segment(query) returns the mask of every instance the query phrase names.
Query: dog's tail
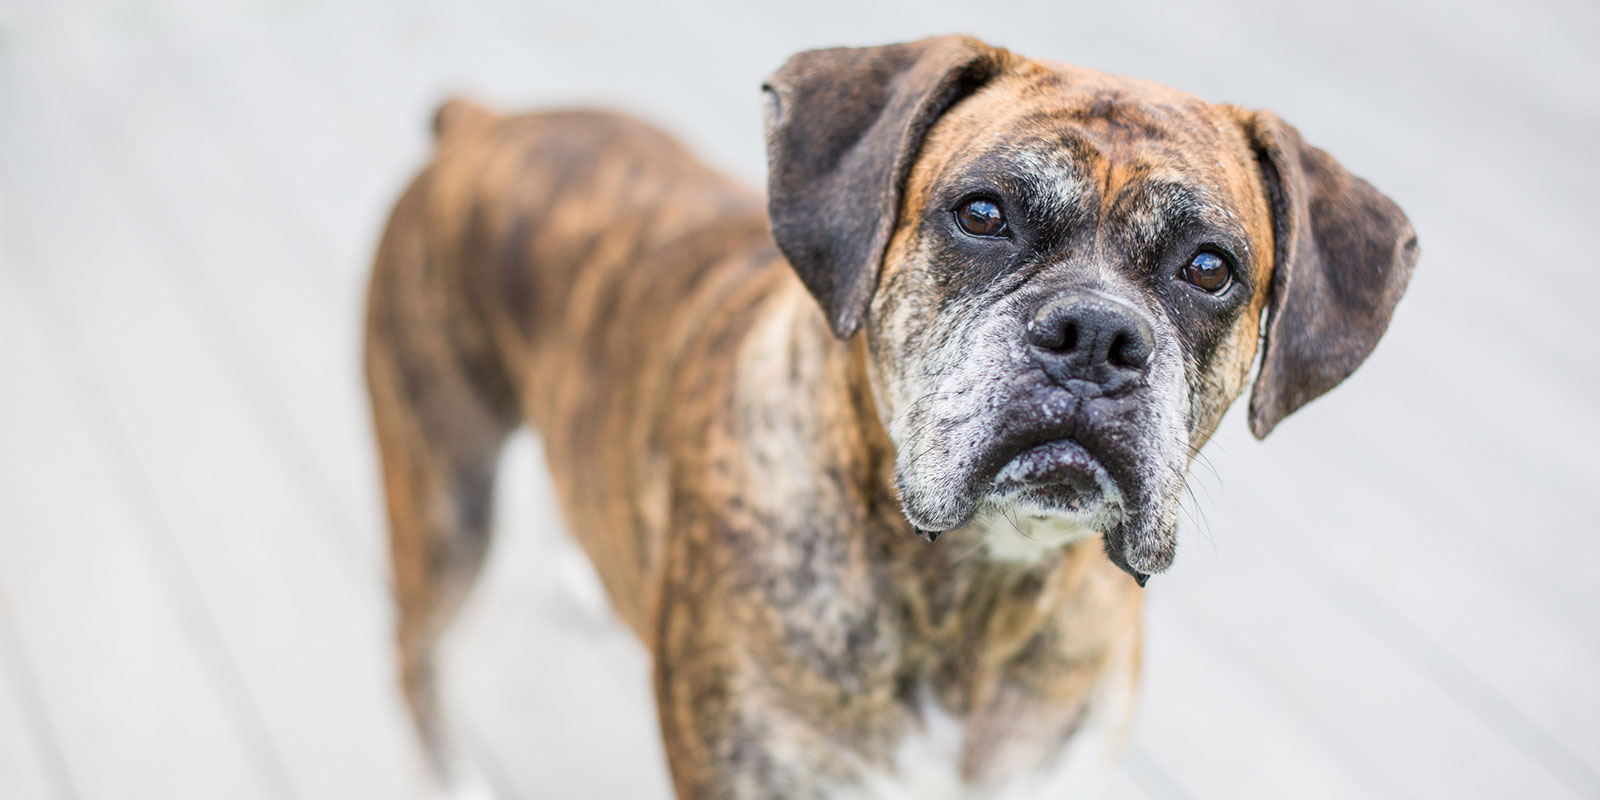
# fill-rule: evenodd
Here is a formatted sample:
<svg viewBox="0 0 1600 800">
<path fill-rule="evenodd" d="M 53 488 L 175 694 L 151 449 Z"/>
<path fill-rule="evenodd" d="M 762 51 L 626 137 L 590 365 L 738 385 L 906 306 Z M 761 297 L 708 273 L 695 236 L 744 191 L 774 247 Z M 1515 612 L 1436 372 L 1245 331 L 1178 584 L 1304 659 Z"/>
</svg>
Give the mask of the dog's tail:
<svg viewBox="0 0 1600 800">
<path fill-rule="evenodd" d="M 462 132 L 482 127 L 497 118 L 493 112 L 473 101 L 459 97 L 446 100 L 434 114 L 432 124 L 435 140 L 442 143 L 458 135 Z"/>
</svg>

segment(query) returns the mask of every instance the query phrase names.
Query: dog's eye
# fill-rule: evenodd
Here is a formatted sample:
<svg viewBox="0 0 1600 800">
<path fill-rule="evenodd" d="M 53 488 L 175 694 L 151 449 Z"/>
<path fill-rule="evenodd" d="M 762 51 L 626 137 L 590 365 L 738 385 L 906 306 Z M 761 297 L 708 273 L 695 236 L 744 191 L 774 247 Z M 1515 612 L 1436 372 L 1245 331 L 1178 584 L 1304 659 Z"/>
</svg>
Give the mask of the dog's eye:
<svg viewBox="0 0 1600 800">
<path fill-rule="evenodd" d="M 1195 255 L 1182 271 L 1181 275 L 1185 281 L 1201 289 L 1214 294 L 1219 294 L 1231 284 L 1232 271 L 1226 259 L 1212 251 L 1201 251 Z"/>
<path fill-rule="evenodd" d="M 962 204 L 955 213 L 957 223 L 963 231 L 972 236 L 988 238 L 996 238 L 1004 236 L 1007 232 L 1007 226 L 1003 213 L 995 202 L 986 198 L 974 198 Z"/>
</svg>

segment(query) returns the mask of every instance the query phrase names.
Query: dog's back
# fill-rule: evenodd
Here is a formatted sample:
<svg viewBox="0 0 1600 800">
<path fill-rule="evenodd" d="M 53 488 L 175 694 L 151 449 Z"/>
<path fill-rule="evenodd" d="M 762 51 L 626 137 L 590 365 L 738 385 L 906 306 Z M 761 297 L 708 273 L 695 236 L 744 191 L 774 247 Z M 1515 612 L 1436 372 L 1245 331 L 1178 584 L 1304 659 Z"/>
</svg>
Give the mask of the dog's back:
<svg viewBox="0 0 1600 800">
<path fill-rule="evenodd" d="M 635 304 L 684 303 L 729 253 L 771 249 L 762 197 L 704 166 L 689 151 L 660 131 L 627 116 L 598 111 L 566 111 L 499 117 L 458 99 L 443 106 L 435 117 L 438 144 L 433 161 L 414 182 L 396 217 L 411 203 L 429 231 L 438 270 L 455 273 L 448 288 L 461 290 L 497 347 L 508 348 L 503 361 L 521 364 L 545 358 L 544 342 L 559 341 L 561 351 L 600 359 L 585 369 L 604 368 L 627 333 L 656 351 L 664 330 L 640 330 L 626 319 L 642 313 Z M 548 384 L 572 365 L 539 365 L 514 381 Z M 542 422 L 551 386 L 529 386 L 533 411 Z M 646 312 L 658 326 L 664 311 L 652 307 Z M 391 223 L 389 237 L 409 235 Z"/>
<path fill-rule="evenodd" d="M 661 542 L 643 531 L 663 524 L 649 517 L 664 487 L 650 437 L 664 407 L 717 402 L 696 396 L 694 372 L 728 362 L 707 353 L 738 346 L 726 334 L 747 327 L 741 320 L 707 325 L 711 317 L 745 317 L 776 283 L 787 282 L 803 298 L 771 242 L 761 198 L 703 165 L 669 137 L 626 116 L 580 111 L 501 117 L 460 100 L 447 103 L 436 116 L 437 151 L 393 211 L 376 260 L 368 310 L 367 369 L 386 483 L 400 614 L 401 665 L 406 691 L 429 739 L 439 738 L 429 654 L 479 568 L 487 547 L 495 462 L 504 440 L 526 419 L 540 427 L 548 457 L 564 466 L 554 476 L 568 522 L 601 571 L 619 614 L 644 637 Z M 690 424 L 695 414 L 674 411 L 673 423 Z"/>
</svg>

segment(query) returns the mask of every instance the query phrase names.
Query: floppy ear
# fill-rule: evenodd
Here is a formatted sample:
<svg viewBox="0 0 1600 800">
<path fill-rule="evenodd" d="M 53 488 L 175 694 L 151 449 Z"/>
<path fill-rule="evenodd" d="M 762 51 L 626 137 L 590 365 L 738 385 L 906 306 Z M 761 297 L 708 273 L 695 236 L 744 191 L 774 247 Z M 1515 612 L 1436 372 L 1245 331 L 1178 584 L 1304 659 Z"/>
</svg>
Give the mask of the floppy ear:
<svg viewBox="0 0 1600 800">
<path fill-rule="evenodd" d="M 1264 354 L 1250 402 L 1249 423 L 1256 438 L 1264 438 L 1284 417 L 1337 385 L 1363 362 L 1380 339 L 1410 278 L 1419 250 L 1415 233 L 1397 205 L 1366 182 L 1350 174 L 1328 154 L 1305 143 L 1296 129 L 1267 111 L 1245 116 L 1245 130 L 1253 145 L 1272 208 L 1276 248 L 1266 325 Z"/>
<path fill-rule="evenodd" d="M 769 212 L 774 238 L 809 291 L 819 301 L 836 335 L 847 339 L 861 326 L 899 209 L 904 184 L 924 134 L 942 112 L 998 73 L 1009 54 L 966 36 L 946 36 L 880 47 L 815 50 L 795 54 L 763 84 L 769 169 Z"/>
</svg>

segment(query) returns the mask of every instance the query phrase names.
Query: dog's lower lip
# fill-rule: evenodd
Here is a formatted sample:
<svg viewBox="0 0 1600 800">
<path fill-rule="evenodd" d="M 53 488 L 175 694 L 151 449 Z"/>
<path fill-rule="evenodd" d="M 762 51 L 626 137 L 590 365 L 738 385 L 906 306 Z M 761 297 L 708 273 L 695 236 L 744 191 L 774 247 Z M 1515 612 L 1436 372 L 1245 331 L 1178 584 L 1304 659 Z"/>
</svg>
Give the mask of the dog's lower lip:
<svg viewBox="0 0 1600 800">
<path fill-rule="evenodd" d="M 1115 502 L 1116 493 L 1113 480 L 1103 463 L 1081 443 L 1070 438 L 1044 442 L 1025 449 L 1009 461 L 999 470 L 990 486 L 990 496 L 1064 512 L 1084 513 L 1104 504 Z"/>
<path fill-rule="evenodd" d="M 1036 485 L 1075 482 L 1099 466 L 1098 459 L 1079 443 L 1071 439 L 1058 439 L 1030 446 L 1006 461 L 996 475 L 996 489 L 1003 489 L 1002 484 Z"/>
</svg>

